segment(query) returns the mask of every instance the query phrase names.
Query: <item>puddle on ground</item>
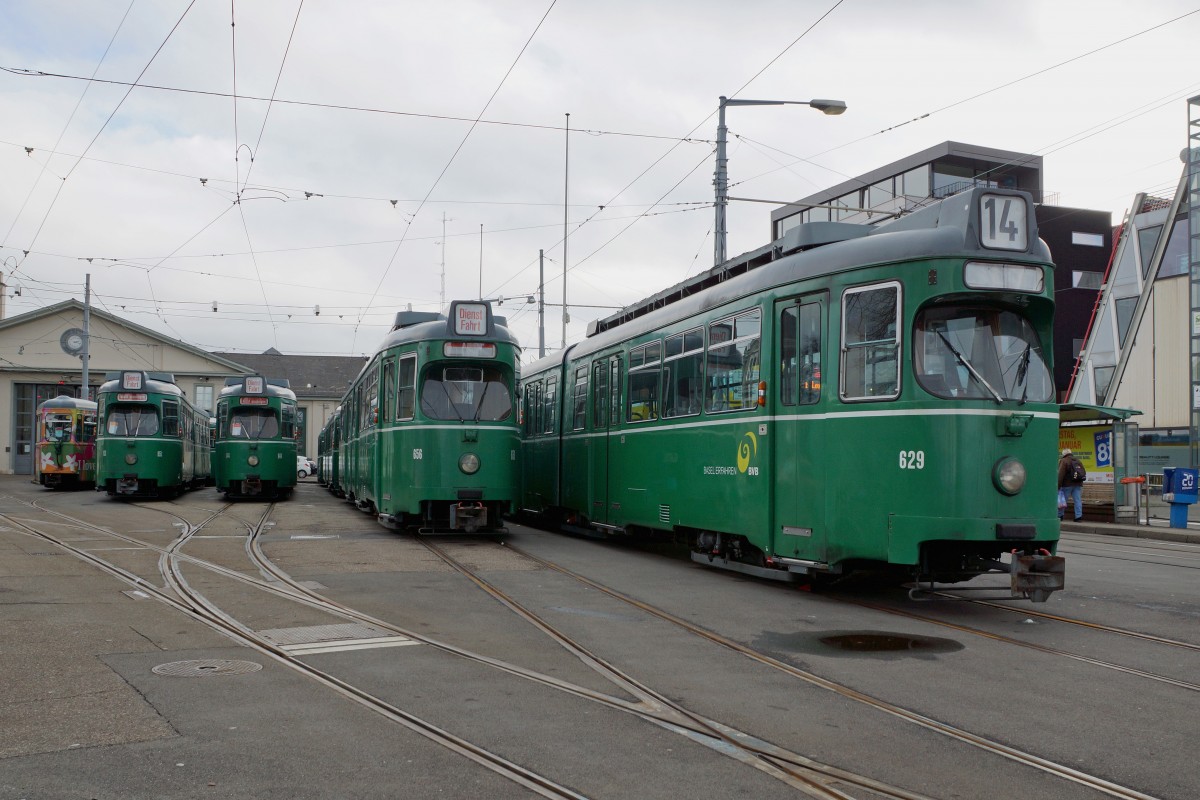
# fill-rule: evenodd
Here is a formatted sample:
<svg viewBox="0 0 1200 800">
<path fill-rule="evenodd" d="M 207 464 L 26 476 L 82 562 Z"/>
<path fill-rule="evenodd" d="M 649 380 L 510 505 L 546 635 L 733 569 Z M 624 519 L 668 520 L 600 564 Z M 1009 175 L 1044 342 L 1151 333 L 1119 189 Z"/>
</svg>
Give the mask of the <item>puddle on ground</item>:
<svg viewBox="0 0 1200 800">
<path fill-rule="evenodd" d="M 889 658 L 931 658 L 937 655 L 962 650 L 963 644 L 950 639 L 872 630 L 854 631 L 829 631 L 798 633 L 765 632 L 760 638 L 758 644 L 768 649 L 790 653 L 811 655 Z"/>
</svg>

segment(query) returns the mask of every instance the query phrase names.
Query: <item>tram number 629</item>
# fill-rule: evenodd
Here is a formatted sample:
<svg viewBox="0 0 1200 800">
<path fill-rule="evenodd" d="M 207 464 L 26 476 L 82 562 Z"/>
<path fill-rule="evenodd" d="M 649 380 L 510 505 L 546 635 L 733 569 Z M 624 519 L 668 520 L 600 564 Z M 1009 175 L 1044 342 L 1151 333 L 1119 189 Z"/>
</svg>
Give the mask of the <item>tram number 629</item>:
<svg viewBox="0 0 1200 800">
<path fill-rule="evenodd" d="M 901 450 L 899 453 L 899 468 L 919 470 L 924 469 L 925 463 L 925 455 L 924 451 Z"/>
</svg>

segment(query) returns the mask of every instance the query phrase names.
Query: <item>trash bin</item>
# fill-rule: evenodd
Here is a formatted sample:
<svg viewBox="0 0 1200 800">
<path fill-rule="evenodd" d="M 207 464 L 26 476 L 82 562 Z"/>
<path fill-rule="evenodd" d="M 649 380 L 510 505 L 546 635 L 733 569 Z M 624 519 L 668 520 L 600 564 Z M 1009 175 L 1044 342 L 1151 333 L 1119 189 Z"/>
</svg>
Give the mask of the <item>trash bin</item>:
<svg viewBox="0 0 1200 800">
<path fill-rule="evenodd" d="M 1173 528 L 1186 529 L 1188 521 L 1188 506 L 1198 501 L 1198 470 L 1193 468 L 1168 468 L 1163 471 L 1163 500 L 1170 504 L 1169 525 Z"/>
</svg>

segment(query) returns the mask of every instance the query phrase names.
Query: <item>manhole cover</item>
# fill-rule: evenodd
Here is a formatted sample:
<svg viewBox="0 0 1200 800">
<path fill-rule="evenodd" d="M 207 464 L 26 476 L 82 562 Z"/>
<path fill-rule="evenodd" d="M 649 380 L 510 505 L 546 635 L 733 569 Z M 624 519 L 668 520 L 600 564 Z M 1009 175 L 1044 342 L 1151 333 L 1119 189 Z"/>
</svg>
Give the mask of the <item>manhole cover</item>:
<svg viewBox="0 0 1200 800">
<path fill-rule="evenodd" d="M 246 674 L 261 670 L 261 665 L 253 662 L 217 659 L 172 662 L 159 665 L 151 670 L 156 674 L 174 677 L 201 677 Z"/>
</svg>

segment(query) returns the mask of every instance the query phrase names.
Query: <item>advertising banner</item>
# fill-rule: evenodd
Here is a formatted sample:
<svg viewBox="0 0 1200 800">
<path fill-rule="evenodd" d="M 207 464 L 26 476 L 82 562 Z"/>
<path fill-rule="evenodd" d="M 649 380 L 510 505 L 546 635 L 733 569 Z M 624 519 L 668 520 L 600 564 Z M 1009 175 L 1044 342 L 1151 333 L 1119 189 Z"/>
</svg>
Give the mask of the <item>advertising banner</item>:
<svg viewBox="0 0 1200 800">
<path fill-rule="evenodd" d="M 1086 483 L 1114 483 L 1113 460 L 1112 452 L 1113 432 L 1110 426 L 1061 427 L 1059 449 L 1069 448 L 1075 457 L 1082 462 L 1087 472 Z"/>
</svg>

